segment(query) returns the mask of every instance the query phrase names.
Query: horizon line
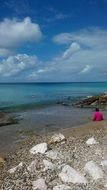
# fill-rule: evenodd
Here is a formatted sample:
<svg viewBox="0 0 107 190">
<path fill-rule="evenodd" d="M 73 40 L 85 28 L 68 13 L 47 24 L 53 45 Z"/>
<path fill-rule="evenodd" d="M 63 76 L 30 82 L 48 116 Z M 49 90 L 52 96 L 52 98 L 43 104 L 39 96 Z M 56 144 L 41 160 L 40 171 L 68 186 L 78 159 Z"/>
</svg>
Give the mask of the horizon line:
<svg viewBox="0 0 107 190">
<path fill-rule="evenodd" d="M 0 82 L 0 84 L 34 84 L 32 83 L 37 84 L 42 84 L 45 83 L 43 84 L 49 83 L 47 84 L 58 83 L 107 83 L 107 81 L 72 81 L 74 82 L 70 81 L 72 82 Z"/>
</svg>

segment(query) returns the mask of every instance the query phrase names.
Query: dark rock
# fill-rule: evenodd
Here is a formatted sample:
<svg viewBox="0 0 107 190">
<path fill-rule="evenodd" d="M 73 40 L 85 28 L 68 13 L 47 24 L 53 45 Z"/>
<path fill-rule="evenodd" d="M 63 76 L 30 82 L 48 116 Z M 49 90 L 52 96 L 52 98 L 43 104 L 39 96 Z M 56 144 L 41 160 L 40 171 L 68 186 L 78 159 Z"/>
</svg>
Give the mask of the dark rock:
<svg viewBox="0 0 107 190">
<path fill-rule="evenodd" d="M 80 108 L 85 107 L 96 107 L 107 108 L 107 95 L 102 94 L 104 95 L 99 95 L 90 97 L 77 102 L 73 104 L 73 106 L 80 107 Z"/>
<path fill-rule="evenodd" d="M 12 116 L 7 113 L 3 112 L 0 111 L 0 126 L 2 126 L 12 124 L 17 123 L 17 120 Z"/>
</svg>

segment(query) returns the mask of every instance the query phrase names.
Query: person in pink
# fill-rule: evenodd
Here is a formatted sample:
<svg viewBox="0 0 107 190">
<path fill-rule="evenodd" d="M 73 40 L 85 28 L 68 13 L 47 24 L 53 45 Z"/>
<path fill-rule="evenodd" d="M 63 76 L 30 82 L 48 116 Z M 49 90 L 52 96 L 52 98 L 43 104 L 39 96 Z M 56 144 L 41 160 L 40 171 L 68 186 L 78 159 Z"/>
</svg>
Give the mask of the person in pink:
<svg viewBox="0 0 107 190">
<path fill-rule="evenodd" d="M 93 121 L 99 121 L 104 120 L 104 118 L 102 112 L 101 113 L 97 107 L 93 117 Z"/>
</svg>

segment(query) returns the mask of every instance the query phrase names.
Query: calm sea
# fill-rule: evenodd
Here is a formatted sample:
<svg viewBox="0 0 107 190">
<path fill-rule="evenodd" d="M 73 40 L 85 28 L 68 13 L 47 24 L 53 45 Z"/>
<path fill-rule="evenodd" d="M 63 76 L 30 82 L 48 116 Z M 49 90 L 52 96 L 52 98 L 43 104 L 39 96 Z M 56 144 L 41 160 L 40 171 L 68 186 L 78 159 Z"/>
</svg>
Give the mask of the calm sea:
<svg viewBox="0 0 107 190">
<path fill-rule="evenodd" d="M 42 106 L 47 106 L 56 104 L 58 102 L 66 102 L 68 101 L 69 103 L 77 100 L 78 99 L 83 98 L 101 93 L 107 92 L 107 82 L 101 83 L 103 82 L 91 82 L 85 83 L 81 82 L 83 83 L 32 83 L 4 84 L 0 84 L 0 109 L 8 109 L 13 111 L 15 110 L 19 110 L 36 108 Z"/>
</svg>

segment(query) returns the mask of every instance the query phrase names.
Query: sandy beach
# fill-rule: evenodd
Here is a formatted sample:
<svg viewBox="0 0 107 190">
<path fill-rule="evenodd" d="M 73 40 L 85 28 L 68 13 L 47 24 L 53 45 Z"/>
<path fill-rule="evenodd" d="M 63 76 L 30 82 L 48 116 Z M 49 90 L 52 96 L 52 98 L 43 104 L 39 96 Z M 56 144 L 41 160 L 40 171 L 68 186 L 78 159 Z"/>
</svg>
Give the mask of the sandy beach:
<svg viewBox="0 0 107 190">
<path fill-rule="evenodd" d="M 16 190 L 20 189 L 25 190 L 34 190 L 36 189 L 33 184 L 37 180 L 42 178 L 44 187 L 38 187 L 38 189 L 46 189 L 51 190 L 59 188 L 63 190 L 70 189 L 76 190 L 78 189 L 85 190 L 94 189 L 101 190 L 99 189 L 105 190 L 107 185 L 106 180 L 107 172 L 107 168 L 106 164 L 102 166 L 103 161 L 107 162 L 107 127 L 106 112 L 104 112 L 105 120 L 101 122 L 93 122 L 89 120 L 87 123 L 84 119 L 84 124 L 76 125 L 74 124 L 70 129 L 67 124 L 66 127 L 55 130 L 56 128 L 50 132 L 51 131 L 46 131 L 43 133 L 36 132 L 31 130 L 31 131 L 26 130 L 26 132 L 22 133 L 24 136 L 18 143 L 17 149 L 15 145 L 14 152 L 10 151 L 7 155 L 3 156 L 3 154 L 0 156 L 4 159 L 1 162 L 1 177 L 0 181 L 1 185 L 1 190 L 8 189 Z M 35 154 L 30 154 L 30 149 L 34 146 L 43 143 L 47 143 L 48 148 L 44 154 L 39 153 Z M 77 176 L 81 175 L 75 179 L 74 178 L 73 174 L 71 174 L 70 180 L 66 181 L 65 182 L 63 178 L 59 177 L 66 174 L 59 174 L 64 171 L 64 166 L 68 167 L 68 169 L 75 170 Z M 51 138 L 54 134 L 59 134 L 59 133 L 63 134 L 66 140 L 58 143 L 54 143 L 50 144 L 49 142 Z M 94 162 L 94 167 L 97 167 L 96 172 L 98 174 L 93 174 L 93 171 L 89 172 L 85 167 L 87 163 L 92 165 Z M 46 160 L 52 164 L 54 164 L 55 168 L 49 168 L 45 170 L 44 160 Z M 96 144 L 88 145 L 87 146 L 86 141 L 93 137 L 97 143 Z M 20 163 L 24 163 L 12 173 L 9 173 L 9 169 L 11 169 L 19 165 Z M 34 170 L 29 172 L 28 168 L 33 161 L 36 161 L 33 166 Z M 53 151 L 52 157 L 47 156 L 48 151 Z M 80 178 L 85 180 L 80 182 Z M 65 122 L 67 118 L 65 113 Z M 63 186 L 56 187 L 61 184 Z M 89 111 L 87 115 L 88 117 Z"/>
</svg>

